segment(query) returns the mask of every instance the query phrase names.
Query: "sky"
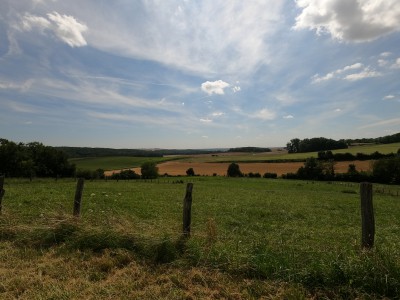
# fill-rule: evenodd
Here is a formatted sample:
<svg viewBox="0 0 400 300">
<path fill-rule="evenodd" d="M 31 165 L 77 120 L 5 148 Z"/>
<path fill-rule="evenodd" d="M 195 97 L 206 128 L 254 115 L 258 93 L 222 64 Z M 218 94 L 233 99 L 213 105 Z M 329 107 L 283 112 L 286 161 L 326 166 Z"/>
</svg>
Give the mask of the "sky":
<svg viewBox="0 0 400 300">
<path fill-rule="evenodd" d="M 293 138 L 325 137 L 334 139 L 379 137 L 400 132 L 400 5 L 398 0 L 201 0 L 67 0 L 1 0 L 0 5 L 0 138 L 26 143 L 36 141 L 53 146 L 74 146 L 124 148 L 220 148 L 250 146 L 267 147 L 284 146 Z"/>
</svg>

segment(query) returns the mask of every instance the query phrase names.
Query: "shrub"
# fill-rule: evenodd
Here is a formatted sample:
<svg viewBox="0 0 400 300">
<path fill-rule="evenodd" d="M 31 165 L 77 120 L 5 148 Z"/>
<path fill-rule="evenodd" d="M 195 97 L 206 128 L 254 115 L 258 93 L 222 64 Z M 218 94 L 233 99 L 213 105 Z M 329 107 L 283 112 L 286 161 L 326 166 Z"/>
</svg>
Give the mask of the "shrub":
<svg viewBox="0 0 400 300">
<path fill-rule="evenodd" d="M 195 173 L 193 168 L 190 168 L 186 170 L 187 177 L 188 176 L 195 176 Z"/>
<path fill-rule="evenodd" d="M 157 167 L 155 162 L 146 162 L 142 164 L 141 169 L 142 178 L 145 179 L 154 179 L 158 177 L 158 167 Z"/>
<path fill-rule="evenodd" d="M 228 168 L 227 172 L 227 176 L 230 177 L 242 177 L 243 175 L 243 174 L 240 170 L 239 165 L 235 163 L 231 163 Z"/>
<path fill-rule="evenodd" d="M 275 173 L 270 173 L 266 172 L 268 173 L 264 173 L 263 178 L 271 178 L 275 179 L 277 178 L 277 174 Z"/>
</svg>

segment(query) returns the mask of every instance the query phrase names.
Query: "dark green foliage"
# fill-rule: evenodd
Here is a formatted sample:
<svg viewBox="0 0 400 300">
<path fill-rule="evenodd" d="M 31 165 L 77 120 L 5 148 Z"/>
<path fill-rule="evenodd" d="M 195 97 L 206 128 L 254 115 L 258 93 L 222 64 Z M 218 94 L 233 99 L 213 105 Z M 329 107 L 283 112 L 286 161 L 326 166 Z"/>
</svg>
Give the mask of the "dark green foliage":
<svg viewBox="0 0 400 300">
<path fill-rule="evenodd" d="M 252 147 L 240 147 L 236 148 L 231 148 L 226 152 L 237 152 L 252 153 L 256 153 L 271 152 L 271 150 L 270 148 Z"/>
<path fill-rule="evenodd" d="M 256 173 L 250 172 L 250 173 L 246 175 L 250 178 L 261 178 L 261 174 L 257 172 Z"/>
<path fill-rule="evenodd" d="M 395 157 L 393 158 L 387 159 L 383 159 L 375 161 L 373 165 L 373 174 L 372 174 L 375 182 L 394 184 L 400 184 L 400 157 Z"/>
<path fill-rule="evenodd" d="M 195 176 L 195 173 L 193 168 L 190 168 L 186 170 L 187 177 L 188 176 Z"/>
<path fill-rule="evenodd" d="M 120 156 L 143 157 L 162 157 L 166 155 L 184 155 L 207 154 L 214 153 L 218 150 L 184 149 L 155 149 L 157 150 L 149 149 L 150 150 L 142 149 L 123 149 L 101 148 L 79 147 L 54 147 L 58 150 L 62 151 L 72 158 L 91 157 L 101 157 Z"/>
<path fill-rule="evenodd" d="M 396 133 L 396 134 L 386 136 L 375 138 L 370 138 L 352 139 L 348 139 L 345 141 L 349 144 L 370 144 L 374 143 L 383 144 L 388 144 L 400 142 L 400 133 Z"/>
<path fill-rule="evenodd" d="M 315 138 L 301 140 L 297 138 L 290 141 L 287 145 L 287 149 L 289 153 L 302 153 L 327 150 L 342 149 L 348 148 L 347 143 L 343 140 L 336 141 L 332 139 L 328 139 L 323 137 Z"/>
<path fill-rule="evenodd" d="M 154 179 L 158 177 L 158 167 L 157 167 L 155 162 L 146 162 L 142 164 L 141 169 L 142 178 L 145 179 Z"/>
<path fill-rule="evenodd" d="M 231 163 L 228 168 L 227 172 L 227 176 L 230 177 L 242 177 L 243 175 L 241 171 L 240 170 L 239 165 L 235 163 Z"/>
<path fill-rule="evenodd" d="M 277 178 L 277 174 L 275 173 L 270 173 L 266 172 L 268 173 L 264 173 L 263 178 L 271 178 L 275 179 Z"/>
<path fill-rule="evenodd" d="M 75 172 L 75 165 L 69 164 L 67 155 L 63 152 L 37 142 L 27 143 L 29 144 L 17 143 L 4 139 L 0 139 L 0 172 L 10 177 L 32 177 L 36 176 L 41 177 L 72 177 Z"/>
<path fill-rule="evenodd" d="M 130 170 L 122 170 L 122 171 L 118 173 L 112 174 L 111 179 L 121 180 L 125 180 L 140 179 L 140 175 L 135 173 L 135 171 L 128 169 Z"/>
</svg>

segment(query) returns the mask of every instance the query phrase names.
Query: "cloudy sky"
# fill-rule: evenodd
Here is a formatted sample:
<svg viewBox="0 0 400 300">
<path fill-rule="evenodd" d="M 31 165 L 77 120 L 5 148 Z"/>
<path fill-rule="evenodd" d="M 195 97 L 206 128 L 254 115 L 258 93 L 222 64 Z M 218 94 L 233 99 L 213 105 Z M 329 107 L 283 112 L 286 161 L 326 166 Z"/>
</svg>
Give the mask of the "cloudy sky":
<svg viewBox="0 0 400 300">
<path fill-rule="evenodd" d="M 248 146 L 283 146 L 292 138 L 328 137 L 335 138 L 376 137 L 400 132 L 400 6 L 398 0 L 201 0 L 113 0 L 1 0 L 0 6 L 0 137 L 19 142 L 39 141 L 51 145 L 127 148 L 202 148 Z"/>
</svg>

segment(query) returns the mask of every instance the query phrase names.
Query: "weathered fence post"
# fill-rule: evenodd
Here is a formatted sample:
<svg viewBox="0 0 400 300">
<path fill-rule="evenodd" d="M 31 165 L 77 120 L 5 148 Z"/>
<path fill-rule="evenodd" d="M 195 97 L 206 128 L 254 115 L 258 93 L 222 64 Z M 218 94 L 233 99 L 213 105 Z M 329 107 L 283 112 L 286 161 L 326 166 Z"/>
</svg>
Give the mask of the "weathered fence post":
<svg viewBox="0 0 400 300">
<path fill-rule="evenodd" d="M 186 194 L 183 203 L 183 236 L 188 237 L 190 237 L 191 223 L 191 213 L 192 197 L 193 183 L 188 183 L 186 189 Z"/>
<path fill-rule="evenodd" d="M 369 249 L 373 247 L 374 243 L 375 225 L 372 196 L 373 194 L 372 184 L 364 182 L 360 184 L 361 209 L 362 223 L 362 248 L 366 248 Z"/>
<path fill-rule="evenodd" d="M 0 215 L 2 211 L 2 199 L 5 193 L 5 192 L 4 188 L 3 190 L 4 182 L 5 177 L 4 176 L 0 176 Z"/>
<path fill-rule="evenodd" d="M 75 195 L 74 204 L 73 214 L 75 217 L 79 217 L 80 216 L 81 204 L 83 191 L 84 185 L 84 178 L 78 178 Z"/>
</svg>

